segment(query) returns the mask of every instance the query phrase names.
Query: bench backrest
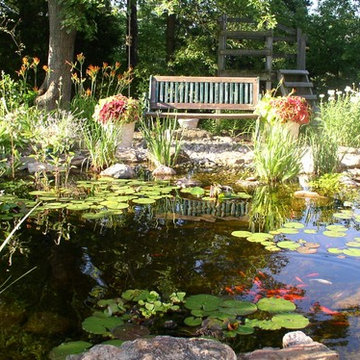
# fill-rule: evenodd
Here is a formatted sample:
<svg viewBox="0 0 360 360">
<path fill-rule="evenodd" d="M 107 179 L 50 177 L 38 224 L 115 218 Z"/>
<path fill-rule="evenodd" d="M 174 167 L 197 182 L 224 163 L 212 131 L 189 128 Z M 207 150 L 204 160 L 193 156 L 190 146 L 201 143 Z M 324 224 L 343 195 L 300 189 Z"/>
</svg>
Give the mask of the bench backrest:
<svg viewBox="0 0 360 360">
<path fill-rule="evenodd" d="M 152 76 L 150 79 L 150 110 L 173 109 L 204 110 L 213 110 L 217 109 L 224 110 L 253 110 L 258 103 L 259 87 L 259 77 L 201 77 L 179 76 Z"/>
</svg>

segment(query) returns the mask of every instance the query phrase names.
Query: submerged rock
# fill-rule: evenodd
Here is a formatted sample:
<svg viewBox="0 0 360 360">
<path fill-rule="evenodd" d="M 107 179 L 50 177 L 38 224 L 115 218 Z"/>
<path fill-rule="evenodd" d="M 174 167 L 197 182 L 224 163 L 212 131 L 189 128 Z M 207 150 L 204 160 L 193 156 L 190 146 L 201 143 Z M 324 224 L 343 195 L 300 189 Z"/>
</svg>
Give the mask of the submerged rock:
<svg viewBox="0 0 360 360">
<path fill-rule="evenodd" d="M 156 177 L 169 176 L 171 176 L 176 175 L 176 171 L 170 167 L 163 165 L 159 165 L 154 171 L 153 169 L 152 175 Z"/>
<path fill-rule="evenodd" d="M 178 338 L 167 336 L 158 336 L 154 338 L 143 338 L 132 341 L 128 341 L 122 344 L 120 348 L 110 345 L 99 345 L 95 346 L 81 356 L 68 356 L 66 360 L 141 360 L 209 360 L 236 360 L 237 358 L 235 353 L 229 346 L 216 341 L 200 338 Z"/>
<path fill-rule="evenodd" d="M 119 179 L 129 179 L 134 178 L 135 174 L 133 170 L 129 165 L 121 164 L 115 164 L 104 170 L 100 173 L 100 176 L 107 176 Z"/>
</svg>

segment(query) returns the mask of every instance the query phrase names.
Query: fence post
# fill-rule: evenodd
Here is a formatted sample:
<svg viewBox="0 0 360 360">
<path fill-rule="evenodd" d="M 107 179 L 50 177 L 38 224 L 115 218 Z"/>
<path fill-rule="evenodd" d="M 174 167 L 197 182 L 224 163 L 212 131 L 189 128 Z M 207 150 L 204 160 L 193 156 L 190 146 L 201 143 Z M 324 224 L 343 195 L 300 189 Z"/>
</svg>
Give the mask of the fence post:
<svg viewBox="0 0 360 360">
<path fill-rule="evenodd" d="M 297 27 L 297 69 L 300 70 L 305 70 L 306 68 L 306 35 L 303 34 L 301 29 Z"/>
</svg>

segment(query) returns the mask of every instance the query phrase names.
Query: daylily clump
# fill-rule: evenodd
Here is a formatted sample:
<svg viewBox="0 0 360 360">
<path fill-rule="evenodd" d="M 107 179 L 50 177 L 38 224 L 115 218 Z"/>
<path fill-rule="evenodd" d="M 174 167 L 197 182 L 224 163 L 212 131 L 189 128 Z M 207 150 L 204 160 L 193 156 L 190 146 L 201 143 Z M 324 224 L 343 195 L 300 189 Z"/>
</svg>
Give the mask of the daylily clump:
<svg viewBox="0 0 360 360">
<path fill-rule="evenodd" d="M 134 122 L 138 120 L 140 116 L 140 106 L 139 101 L 134 99 L 130 97 L 129 98 L 121 94 L 113 96 L 103 99 L 101 99 L 95 109 L 94 115 L 93 116 L 95 120 L 105 125 L 110 122 L 113 123 L 129 123 Z"/>
</svg>

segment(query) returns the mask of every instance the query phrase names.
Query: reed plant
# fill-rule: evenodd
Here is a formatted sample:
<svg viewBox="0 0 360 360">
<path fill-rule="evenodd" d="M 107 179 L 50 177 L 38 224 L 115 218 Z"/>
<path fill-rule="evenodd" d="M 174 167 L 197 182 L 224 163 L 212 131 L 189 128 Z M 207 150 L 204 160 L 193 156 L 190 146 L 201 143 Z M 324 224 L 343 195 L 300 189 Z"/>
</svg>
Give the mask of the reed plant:
<svg viewBox="0 0 360 360">
<path fill-rule="evenodd" d="M 301 142 L 293 137 L 283 124 L 275 122 L 271 125 L 262 123 L 258 119 L 254 136 L 254 164 L 256 172 L 260 179 L 269 184 L 273 184 L 288 181 L 296 177 L 299 173 L 301 169 L 301 159 L 304 153 L 304 148 Z"/>
<path fill-rule="evenodd" d="M 91 169 L 97 172 L 108 167 L 114 163 L 116 159 L 116 154 L 117 146 L 121 131 L 120 127 L 113 124 L 108 124 L 105 126 L 97 121 L 90 121 L 83 124 L 82 132 L 83 134 L 84 144 L 89 153 L 91 161 Z"/>
<path fill-rule="evenodd" d="M 152 118 L 148 120 L 142 120 L 140 123 L 140 128 L 147 145 L 147 148 L 153 162 L 158 166 L 163 165 L 171 167 L 175 165 L 181 146 L 181 141 L 182 135 L 176 131 L 177 126 L 176 123 L 176 119 L 172 119 L 168 117 L 163 119 L 157 118 L 154 121 Z"/>
</svg>

